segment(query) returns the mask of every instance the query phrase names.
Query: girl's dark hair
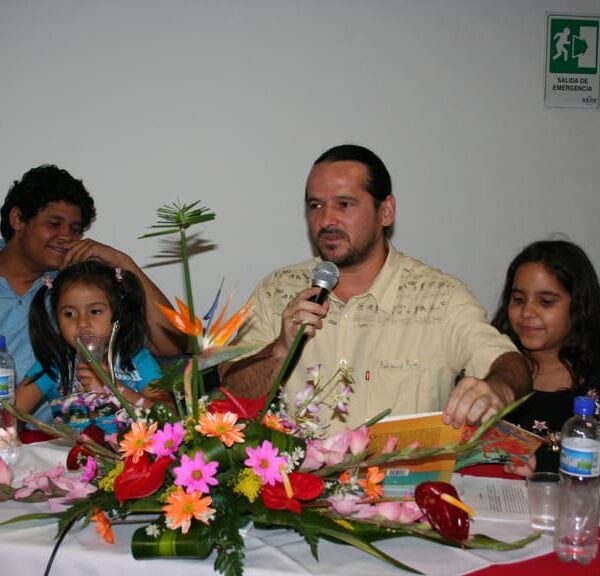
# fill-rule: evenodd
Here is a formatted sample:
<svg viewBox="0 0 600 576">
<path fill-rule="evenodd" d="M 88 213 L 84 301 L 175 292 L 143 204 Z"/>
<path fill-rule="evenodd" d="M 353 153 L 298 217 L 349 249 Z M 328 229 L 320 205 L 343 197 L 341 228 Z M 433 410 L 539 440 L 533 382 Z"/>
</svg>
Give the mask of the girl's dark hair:
<svg viewBox="0 0 600 576">
<path fill-rule="evenodd" d="M 578 389 L 584 385 L 590 369 L 597 360 L 600 353 L 600 288 L 598 278 L 591 262 L 583 250 L 577 245 L 565 240 L 549 240 L 535 242 L 524 248 L 515 258 L 509 266 L 499 305 L 492 322 L 499 331 L 508 335 L 522 353 L 535 365 L 530 353 L 522 346 L 510 323 L 508 311 L 515 275 L 520 266 L 527 263 L 542 263 L 571 296 L 570 312 L 571 318 L 571 329 L 559 353 L 559 359 L 571 373 L 574 388 Z"/>
<path fill-rule="evenodd" d="M 29 318 L 30 335 L 35 356 L 42 366 L 42 373 L 35 375 L 34 380 L 46 373 L 53 379 L 60 379 L 62 394 L 67 394 L 71 391 L 73 366 L 76 353 L 65 341 L 59 331 L 56 313 L 60 295 L 66 289 L 78 284 L 88 285 L 102 290 L 107 296 L 112 312 L 112 322 L 119 321 L 120 328 L 115 339 L 114 352 L 119 357 L 120 365 L 127 370 L 134 370 L 132 359 L 145 345 L 147 330 L 145 311 L 145 297 L 143 289 L 138 279 L 133 273 L 126 271 L 118 271 L 101 262 L 92 260 L 71 265 L 60 272 L 54 279 L 50 289 L 45 285 L 38 290 L 32 302 Z"/>
</svg>

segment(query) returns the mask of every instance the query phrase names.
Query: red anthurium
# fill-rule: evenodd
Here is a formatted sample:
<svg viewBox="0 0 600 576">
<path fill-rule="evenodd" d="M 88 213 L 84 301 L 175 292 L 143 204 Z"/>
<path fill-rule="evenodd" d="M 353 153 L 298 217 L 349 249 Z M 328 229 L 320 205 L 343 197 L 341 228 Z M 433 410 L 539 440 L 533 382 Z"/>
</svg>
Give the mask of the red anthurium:
<svg viewBox="0 0 600 576">
<path fill-rule="evenodd" d="M 88 437 L 88 438 L 101 445 L 104 444 L 105 438 L 105 431 L 98 426 L 94 424 L 90 424 L 83 430 L 81 434 Z"/>
<path fill-rule="evenodd" d="M 79 444 L 72 447 L 67 456 L 66 465 L 68 470 L 73 471 L 78 470 L 81 465 L 81 460 L 84 456 L 88 456 L 90 453 Z"/>
<path fill-rule="evenodd" d="M 284 482 L 279 482 L 274 485 L 264 485 L 262 489 L 262 497 L 264 505 L 268 508 L 273 509 L 286 509 L 296 513 L 301 513 L 301 505 L 300 500 L 312 500 L 319 497 L 323 490 L 323 480 L 319 477 L 306 473 L 293 472 L 287 475 L 289 483 L 287 490 Z"/>
<path fill-rule="evenodd" d="M 469 530 L 469 508 L 460 501 L 456 490 L 450 483 L 429 481 L 419 484 L 415 490 L 415 499 L 418 505 L 434 529 L 447 539 L 457 542 L 462 543 L 467 539 Z"/>
<path fill-rule="evenodd" d="M 208 410 L 213 413 L 220 412 L 233 412 L 241 419 L 249 420 L 257 418 L 264 406 L 266 399 L 266 395 L 256 398 L 234 397 L 230 392 L 223 388 L 219 390 L 228 398 L 214 400 L 209 403 Z"/>
<path fill-rule="evenodd" d="M 67 458 L 67 469 L 72 471 L 80 468 L 82 458 L 91 454 L 82 444 L 78 443 L 69 451 Z M 103 445 L 105 440 L 105 434 L 103 430 L 94 424 L 90 424 L 83 430 L 81 434 L 86 436 L 98 444 Z"/>
<path fill-rule="evenodd" d="M 152 461 L 146 452 L 134 463 L 132 457 L 125 459 L 125 468 L 116 478 L 114 484 L 114 489 L 115 495 L 120 503 L 130 499 L 138 499 L 151 495 L 161 488 L 164 482 L 166 470 L 173 461 L 170 457 L 164 456 Z"/>
</svg>

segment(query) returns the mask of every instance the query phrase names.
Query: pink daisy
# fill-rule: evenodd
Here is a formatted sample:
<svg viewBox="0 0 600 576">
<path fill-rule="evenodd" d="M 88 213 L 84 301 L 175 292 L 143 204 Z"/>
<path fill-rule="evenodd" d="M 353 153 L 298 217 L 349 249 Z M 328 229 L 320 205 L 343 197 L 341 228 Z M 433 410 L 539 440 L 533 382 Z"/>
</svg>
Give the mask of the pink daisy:
<svg viewBox="0 0 600 576">
<path fill-rule="evenodd" d="M 283 456 L 278 456 L 278 449 L 274 447 L 267 439 L 258 448 L 246 447 L 246 453 L 248 457 L 244 462 L 245 465 L 251 468 L 255 473 L 259 475 L 263 483 L 269 485 L 273 485 L 277 482 L 281 482 L 282 480 L 280 472 L 280 468 L 285 466 L 287 459 Z"/>
<path fill-rule="evenodd" d="M 80 477 L 81 482 L 88 483 L 95 479 L 98 474 L 98 466 L 97 462 L 93 456 L 87 456 L 85 464 L 82 473 Z"/>
<path fill-rule="evenodd" d="M 164 425 L 163 429 L 158 431 L 154 434 L 152 448 L 149 450 L 158 457 L 167 456 L 172 456 L 179 448 L 184 439 L 186 433 L 184 427 L 179 421 L 174 424 L 168 423 Z"/>
<path fill-rule="evenodd" d="M 215 461 L 205 462 L 204 455 L 201 451 L 197 451 L 193 458 L 183 455 L 181 459 L 181 466 L 173 468 L 173 472 L 176 477 L 174 484 L 185 487 L 188 495 L 195 491 L 208 494 L 210 490 L 210 486 L 216 486 L 219 482 L 215 477 L 219 463 Z"/>
</svg>

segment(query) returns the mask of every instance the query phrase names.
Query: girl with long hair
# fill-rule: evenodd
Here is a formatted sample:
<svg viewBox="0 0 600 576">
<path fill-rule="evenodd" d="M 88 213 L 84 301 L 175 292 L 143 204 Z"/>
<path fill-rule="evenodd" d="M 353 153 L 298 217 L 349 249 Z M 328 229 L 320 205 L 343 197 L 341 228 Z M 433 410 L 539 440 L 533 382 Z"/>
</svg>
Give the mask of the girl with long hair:
<svg viewBox="0 0 600 576">
<path fill-rule="evenodd" d="M 508 335 L 529 362 L 532 370 L 534 395 L 507 418 L 543 437 L 546 443 L 536 452 L 536 461 L 525 468 L 511 469 L 528 476 L 532 469 L 557 471 L 560 442 L 560 430 L 566 419 L 572 415 L 574 396 L 589 394 L 598 400 L 600 389 L 600 287 L 594 267 L 583 250 L 574 243 L 564 240 L 537 241 L 524 248 L 509 265 L 499 307 L 491 323 L 501 332 Z"/>
<path fill-rule="evenodd" d="M 105 428 L 115 428 L 115 399 L 107 393 L 100 378 L 91 365 L 77 354 L 77 340 L 85 341 L 91 339 L 108 342 L 117 320 L 120 327 L 114 339 L 114 374 L 120 393 L 132 404 L 149 407 L 162 396 L 144 391 L 149 383 L 162 377 L 158 363 L 145 346 L 147 332 L 144 291 L 134 273 L 112 268 L 98 261 L 91 260 L 71 265 L 60 272 L 53 280 L 48 277 L 35 296 L 31 308 L 29 322 L 32 345 L 37 361 L 28 371 L 16 394 L 16 407 L 26 411 L 33 411 L 47 400 L 51 404 L 53 415 L 61 417 L 77 429 L 93 422 Z M 105 354 L 100 360 L 104 369 L 109 368 Z"/>
</svg>

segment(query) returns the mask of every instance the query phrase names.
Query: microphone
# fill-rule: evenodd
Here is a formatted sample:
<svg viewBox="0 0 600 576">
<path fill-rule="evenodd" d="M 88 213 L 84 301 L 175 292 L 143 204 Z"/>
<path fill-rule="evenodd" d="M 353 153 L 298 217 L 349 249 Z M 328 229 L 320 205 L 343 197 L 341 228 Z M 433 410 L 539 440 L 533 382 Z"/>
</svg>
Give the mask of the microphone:
<svg viewBox="0 0 600 576">
<path fill-rule="evenodd" d="M 320 292 L 309 299 L 311 301 L 320 304 L 324 303 L 333 289 L 336 285 L 339 279 L 339 269 L 333 262 L 323 261 L 318 264 L 314 269 L 312 275 L 312 287 L 317 287 L 321 288 Z"/>
<path fill-rule="evenodd" d="M 308 300 L 319 304 L 323 304 L 339 280 L 339 269 L 334 263 L 327 261 L 322 261 L 313 269 L 311 286 L 321 288 L 320 292 Z M 302 353 L 308 339 L 307 335 L 303 334 L 293 356 L 288 365 L 282 380 L 285 383 L 296 366 Z"/>
</svg>

